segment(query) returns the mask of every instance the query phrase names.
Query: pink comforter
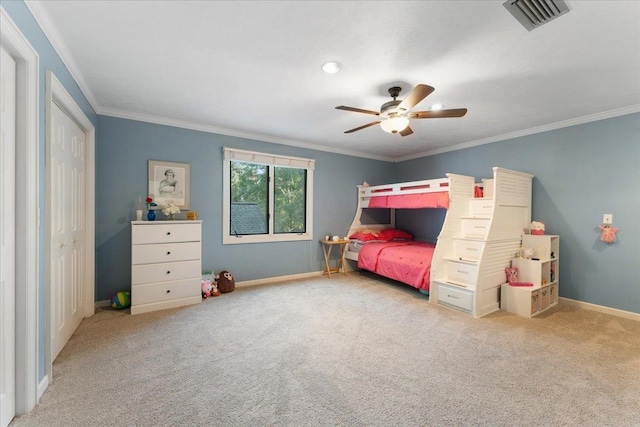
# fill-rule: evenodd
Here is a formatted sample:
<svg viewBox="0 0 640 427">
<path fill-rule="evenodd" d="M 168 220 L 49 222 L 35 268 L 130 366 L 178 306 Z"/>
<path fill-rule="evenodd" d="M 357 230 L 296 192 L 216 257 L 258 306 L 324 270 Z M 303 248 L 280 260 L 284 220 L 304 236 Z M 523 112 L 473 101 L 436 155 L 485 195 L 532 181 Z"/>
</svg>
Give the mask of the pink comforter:
<svg viewBox="0 0 640 427">
<path fill-rule="evenodd" d="M 361 248 L 358 258 L 358 267 L 410 285 L 416 288 L 428 291 L 430 282 L 430 268 L 435 245 L 423 242 L 407 241 L 400 241 L 396 242 L 376 243 L 367 243 Z"/>
</svg>

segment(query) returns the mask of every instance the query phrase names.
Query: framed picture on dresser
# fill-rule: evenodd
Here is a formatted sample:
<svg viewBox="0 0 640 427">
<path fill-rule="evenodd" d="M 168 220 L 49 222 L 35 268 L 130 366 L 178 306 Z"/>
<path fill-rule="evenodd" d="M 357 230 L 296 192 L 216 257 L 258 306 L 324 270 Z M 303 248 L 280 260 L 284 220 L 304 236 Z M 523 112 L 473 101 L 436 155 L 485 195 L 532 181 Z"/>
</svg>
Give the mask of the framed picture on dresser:
<svg viewBox="0 0 640 427">
<path fill-rule="evenodd" d="M 172 201 L 176 205 L 182 210 L 188 210 L 190 206 L 190 165 L 187 163 L 179 163 L 155 160 L 149 160 L 148 165 L 148 193 L 155 203 L 161 206 L 167 204 Z"/>
</svg>

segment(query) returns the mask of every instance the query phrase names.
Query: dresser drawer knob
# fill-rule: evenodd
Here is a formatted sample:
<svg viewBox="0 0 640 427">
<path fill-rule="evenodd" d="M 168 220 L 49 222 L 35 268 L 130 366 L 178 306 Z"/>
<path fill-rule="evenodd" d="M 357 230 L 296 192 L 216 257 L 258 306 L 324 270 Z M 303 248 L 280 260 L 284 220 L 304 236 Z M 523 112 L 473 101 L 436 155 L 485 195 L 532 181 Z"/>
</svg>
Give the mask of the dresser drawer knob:
<svg viewBox="0 0 640 427">
<path fill-rule="evenodd" d="M 166 275 L 167 273 L 167 275 L 171 273 L 170 271 L 167 271 Z"/>
<path fill-rule="evenodd" d="M 167 251 L 167 255 L 170 255 L 172 253 L 169 251 Z"/>
<path fill-rule="evenodd" d="M 167 236 L 171 235 L 171 232 L 167 232 L 166 234 Z"/>
<path fill-rule="evenodd" d="M 168 295 L 171 291 L 170 290 L 166 290 L 166 292 Z"/>
</svg>

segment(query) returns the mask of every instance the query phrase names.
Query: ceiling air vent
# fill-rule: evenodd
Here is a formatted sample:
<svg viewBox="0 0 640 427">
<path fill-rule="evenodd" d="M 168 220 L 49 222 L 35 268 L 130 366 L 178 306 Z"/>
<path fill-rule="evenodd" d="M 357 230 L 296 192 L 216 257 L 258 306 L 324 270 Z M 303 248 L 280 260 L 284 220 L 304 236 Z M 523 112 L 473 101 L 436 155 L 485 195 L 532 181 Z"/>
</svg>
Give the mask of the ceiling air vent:
<svg viewBox="0 0 640 427">
<path fill-rule="evenodd" d="M 508 0 L 503 5 L 528 31 L 532 30 L 568 12 L 569 8 L 563 0 Z"/>
</svg>

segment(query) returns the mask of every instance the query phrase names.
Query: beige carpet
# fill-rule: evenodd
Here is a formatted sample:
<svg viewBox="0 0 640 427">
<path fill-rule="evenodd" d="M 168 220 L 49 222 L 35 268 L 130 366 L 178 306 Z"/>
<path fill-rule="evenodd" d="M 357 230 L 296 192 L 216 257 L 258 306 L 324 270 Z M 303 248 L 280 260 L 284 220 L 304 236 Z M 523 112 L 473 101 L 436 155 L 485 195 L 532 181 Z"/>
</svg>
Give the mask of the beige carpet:
<svg viewBox="0 0 640 427">
<path fill-rule="evenodd" d="M 325 426 L 640 426 L 640 322 L 560 305 L 536 319 L 525 319 L 501 311 L 480 319 L 428 303 L 414 288 L 355 272 L 347 277 L 321 278 L 240 289 L 195 306 L 133 316 L 107 308 L 83 322 L 54 364 L 54 379 L 33 413 L 13 420 L 14 426 Z"/>
</svg>

